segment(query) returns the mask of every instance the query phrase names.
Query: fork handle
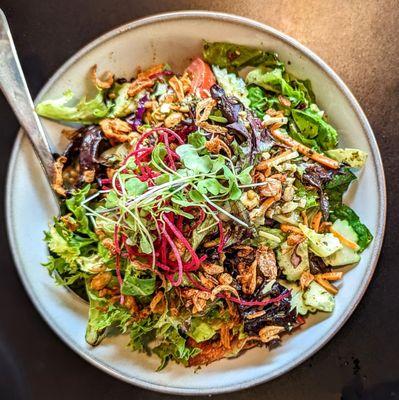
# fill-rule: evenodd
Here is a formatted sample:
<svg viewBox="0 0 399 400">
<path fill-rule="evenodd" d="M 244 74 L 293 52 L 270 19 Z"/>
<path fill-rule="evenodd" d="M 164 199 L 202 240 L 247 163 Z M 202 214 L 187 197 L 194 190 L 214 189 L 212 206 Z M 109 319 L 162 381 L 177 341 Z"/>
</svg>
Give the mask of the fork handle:
<svg viewBox="0 0 399 400">
<path fill-rule="evenodd" d="M 52 183 L 54 157 L 47 137 L 36 113 L 34 107 L 19 60 L 8 24 L 4 13 L 0 8 L 0 88 L 14 112 L 19 122 L 27 134 L 40 161 L 49 182 Z"/>
</svg>

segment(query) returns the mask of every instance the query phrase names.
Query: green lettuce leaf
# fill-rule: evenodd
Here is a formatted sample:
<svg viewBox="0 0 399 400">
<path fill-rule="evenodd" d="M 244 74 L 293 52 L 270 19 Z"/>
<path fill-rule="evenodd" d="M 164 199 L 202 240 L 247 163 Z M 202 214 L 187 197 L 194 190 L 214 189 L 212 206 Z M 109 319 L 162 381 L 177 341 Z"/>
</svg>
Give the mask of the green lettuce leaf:
<svg viewBox="0 0 399 400">
<path fill-rule="evenodd" d="M 163 369 L 167 365 L 168 361 L 172 359 L 177 362 L 187 366 L 188 360 L 193 356 L 199 353 L 199 349 L 190 348 L 186 346 L 186 340 L 179 331 L 179 327 L 181 326 L 181 322 L 165 313 L 157 322 L 155 326 L 157 330 L 156 333 L 156 338 L 162 342 L 152 350 L 161 359 L 161 363 L 157 370 Z"/>
<path fill-rule="evenodd" d="M 300 90 L 296 89 L 290 85 L 288 81 L 284 79 L 283 74 L 283 69 L 277 68 L 271 70 L 262 66 L 249 72 L 246 78 L 247 84 L 255 84 L 269 91 L 284 95 L 286 97 L 290 100 L 293 105 L 296 105 L 300 103 L 306 103 L 306 99 L 304 93 Z"/>
<path fill-rule="evenodd" d="M 110 110 L 111 104 L 106 103 L 103 91 L 98 91 L 97 95 L 90 100 L 86 100 L 86 97 L 82 97 L 76 104 L 67 106 L 75 96 L 71 90 L 67 90 L 61 98 L 53 100 L 46 100 L 40 103 L 36 107 L 36 112 L 41 116 L 52 119 L 64 121 L 73 122 L 84 124 L 91 124 L 97 122 L 98 120 L 107 116 Z"/>
<path fill-rule="evenodd" d="M 256 114 L 259 118 L 263 118 L 266 111 L 270 108 L 278 109 L 279 104 L 278 100 L 276 96 L 271 96 L 266 94 L 265 90 L 260 87 L 255 85 L 251 85 L 248 89 L 248 98 L 250 102 L 250 108 L 254 110 Z"/>
<path fill-rule="evenodd" d="M 113 103 L 109 116 L 112 117 L 116 117 L 120 118 L 132 113 L 136 109 L 137 99 L 138 96 L 141 96 L 141 93 L 133 97 L 128 96 L 128 91 L 131 84 L 129 82 L 121 84 L 115 84 L 113 88 L 112 93 L 115 97 Z"/>
<path fill-rule="evenodd" d="M 342 173 L 335 175 L 331 181 L 326 184 L 325 191 L 328 196 L 331 205 L 338 204 L 342 203 L 342 199 L 344 194 L 347 190 L 352 181 L 357 179 L 356 175 L 350 170 L 350 168 L 345 167 L 341 169 Z"/>
<path fill-rule="evenodd" d="M 155 338 L 155 325 L 157 322 L 157 318 L 150 316 L 146 318 L 138 321 L 133 322 L 130 329 L 130 340 L 129 345 L 132 350 L 136 350 L 141 351 L 145 350 L 149 351 L 148 346 L 151 341 Z"/>
<path fill-rule="evenodd" d="M 316 102 L 316 98 L 312 89 L 311 82 L 311 81 L 307 79 L 305 80 L 301 80 L 289 74 L 286 75 L 288 75 L 290 84 L 295 88 L 299 90 L 303 93 L 305 98 L 306 98 L 308 105 L 312 104 Z"/>
<path fill-rule="evenodd" d="M 255 66 L 262 65 L 270 67 L 283 66 L 283 64 L 278 59 L 277 54 L 265 51 L 257 48 L 225 42 L 204 42 L 203 55 L 205 61 L 212 65 L 216 65 L 222 68 L 227 68 L 228 71 L 236 71 L 247 66 Z"/>
<path fill-rule="evenodd" d="M 309 108 L 304 110 L 300 110 L 296 109 L 292 110 L 292 116 L 302 135 L 307 139 L 314 139 L 322 150 L 329 150 L 335 148 L 338 143 L 338 135 L 337 131 L 320 116 L 319 113 L 315 112 Z"/>
<path fill-rule="evenodd" d="M 320 153 L 322 152 L 320 147 L 318 143 L 315 139 L 310 139 L 301 134 L 296 126 L 294 122 L 290 122 L 289 125 L 289 135 L 295 140 L 299 142 Z"/>
<path fill-rule="evenodd" d="M 319 196 L 317 191 L 315 190 L 307 190 L 304 185 L 302 185 L 298 180 L 296 183 L 296 187 L 297 189 L 295 193 L 295 199 L 299 199 L 304 198 L 306 201 L 305 207 L 302 209 L 308 209 L 314 207 L 318 207 L 319 205 L 319 201 L 318 203 Z"/>
<path fill-rule="evenodd" d="M 192 338 L 198 343 L 211 339 L 216 333 L 215 329 L 209 324 L 203 321 L 202 318 L 192 318 L 190 328 L 187 334 Z"/>
<path fill-rule="evenodd" d="M 97 239 L 97 235 L 94 233 L 90 227 L 89 220 L 86 215 L 86 211 L 82 205 L 83 202 L 86 198 L 90 190 L 90 185 L 86 185 L 86 186 L 79 190 L 75 191 L 73 195 L 66 200 L 65 203 L 69 211 L 71 211 L 76 220 L 78 224 L 77 232 L 81 233 L 86 234 L 93 239 Z"/>
<path fill-rule="evenodd" d="M 144 193 L 148 188 L 148 184 L 135 177 L 134 177 L 127 179 L 125 182 L 125 187 L 126 191 L 129 196 L 134 197 L 138 196 Z"/>
<path fill-rule="evenodd" d="M 121 290 L 123 294 L 127 295 L 136 296 L 147 296 L 152 294 L 155 290 L 156 282 L 156 278 L 154 274 L 148 275 L 143 275 L 139 272 L 134 270 L 131 263 L 126 270 Z"/>
<path fill-rule="evenodd" d="M 118 328 L 124 333 L 127 331 L 132 317 L 128 309 L 125 308 L 116 303 L 112 304 L 108 303 L 104 298 L 99 298 L 89 287 L 89 285 L 87 281 L 86 288 L 89 299 L 89 318 L 86 333 L 86 342 L 94 346 L 99 344 L 106 334 L 106 329 L 112 326 Z M 104 306 L 108 306 L 108 310 L 104 311 Z"/>
</svg>

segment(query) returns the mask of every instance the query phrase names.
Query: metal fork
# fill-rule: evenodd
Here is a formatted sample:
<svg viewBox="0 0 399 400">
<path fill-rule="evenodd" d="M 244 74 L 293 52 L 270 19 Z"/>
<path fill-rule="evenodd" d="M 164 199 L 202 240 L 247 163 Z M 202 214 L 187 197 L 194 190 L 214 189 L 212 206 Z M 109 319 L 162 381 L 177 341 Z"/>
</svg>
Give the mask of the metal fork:
<svg viewBox="0 0 399 400">
<path fill-rule="evenodd" d="M 3 11 L 0 8 L 0 88 L 9 103 L 22 127 L 27 134 L 39 159 L 50 185 L 51 185 L 53 177 L 53 167 L 54 159 L 51 145 L 43 129 L 38 116 L 35 111 L 34 106 L 18 57 L 6 17 Z"/>
</svg>

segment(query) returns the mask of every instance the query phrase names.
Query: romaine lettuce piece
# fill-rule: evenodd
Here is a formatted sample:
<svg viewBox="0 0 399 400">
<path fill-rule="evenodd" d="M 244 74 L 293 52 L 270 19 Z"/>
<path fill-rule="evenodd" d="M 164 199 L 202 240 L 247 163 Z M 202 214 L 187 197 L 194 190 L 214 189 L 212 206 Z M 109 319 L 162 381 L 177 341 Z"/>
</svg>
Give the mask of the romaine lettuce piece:
<svg viewBox="0 0 399 400">
<path fill-rule="evenodd" d="M 111 104 L 105 101 L 103 92 L 99 90 L 95 97 L 86 101 L 86 97 L 82 97 L 76 105 L 67 105 L 74 97 L 72 90 L 67 90 L 61 98 L 53 100 L 46 100 L 40 103 L 36 107 L 36 112 L 41 116 L 52 119 L 63 121 L 74 122 L 84 124 L 91 124 L 97 122 L 98 120 L 107 116 L 111 108 Z"/>
<path fill-rule="evenodd" d="M 254 66 L 263 65 L 271 67 L 283 67 L 283 63 L 278 60 L 277 54 L 265 51 L 252 47 L 223 42 L 204 42 L 203 55 L 205 61 L 212 65 L 217 65 L 222 68 L 226 68 L 230 71 L 237 71 L 237 70 L 247 66 Z"/>
<path fill-rule="evenodd" d="M 187 334 L 192 338 L 198 343 L 211 339 L 216 333 L 212 326 L 205 322 L 200 318 L 192 318 L 190 328 Z"/>
<path fill-rule="evenodd" d="M 338 134 L 336 130 L 322 118 L 319 113 L 314 111 L 310 108 L 303 110 L 297 110 L 299 109 L 292 110 L 292 116 L 302 135 L 308 139 L 314 139 L 322 150 L 329 150 L 335 148 L 338 143 Z"/>
<path fill-rule="evenodd" d="M 246 78 L 246 84 L 255 84 L 269 91 L 281 94 L 285 96 L 290 100 L 293 105 L 296 105 L 302 102 L 307 103 L 303 93 L 299 90 L 294 89 L 284 78 L 282 69 L 278 68 L 271 70 L 262 66 L 249 72 Z"/>
</svg>

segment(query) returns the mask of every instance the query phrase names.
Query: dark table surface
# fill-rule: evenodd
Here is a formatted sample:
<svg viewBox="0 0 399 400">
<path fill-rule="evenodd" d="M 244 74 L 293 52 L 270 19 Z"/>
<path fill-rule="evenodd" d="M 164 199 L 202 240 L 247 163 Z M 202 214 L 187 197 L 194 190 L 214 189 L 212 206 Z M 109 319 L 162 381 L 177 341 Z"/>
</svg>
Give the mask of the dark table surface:
<svg viewBox="0 0 399 400">
<path fill-rule="evenodd" d="M 292 371 L 273 381 L 245 391 L 213 397 L 219 399 L 386 399 L 399 398 L 399 272 L 398 259 L 399 214 L 394 207 L 395 195 L 399 195 L 399 188 L 396 169 L 399 161 L 399 137 L 397 124 L 399 103 L 398 67 L 399 51 L 397 36 L 399 25 L 399 9 L 397 1 L 360 0 L 347 2 L 306 0 L 278 1 L 234 1 L 80 0 L 1 0 L 0 5 L 7 15 L 31 92 L 34 96 L 57 68 L 87 42 L 110 29 L 137 18 L 159 12 L 182 9 L 204 9 L 230 12 L 250 17 L 266 23 L 291 35 L 316 52 L 344 79 L 363 107 L 374 130 L 384 161 L 388 191 L 388 214 L 385 241 L 376 272 L 367 292 L 353 315 L 332 341 L 310 359 Z M 0 399 L 11 399 L 171 399 L 177 396 L 167 396 L 131 386 L 107 375 L 85 362 L 61 342 L 34 309 L 17 276 L 6 238 L 3 205 L 1 211 L 1 254 L 0 293 L 1 314 L 0 333 Z M 0 121 L 1 125 L 0 168 L 1 187 L 4 187 L 8 161 L 18 127 L 18 123 L 4 99 L 0 95 Z"/>
</svg>

